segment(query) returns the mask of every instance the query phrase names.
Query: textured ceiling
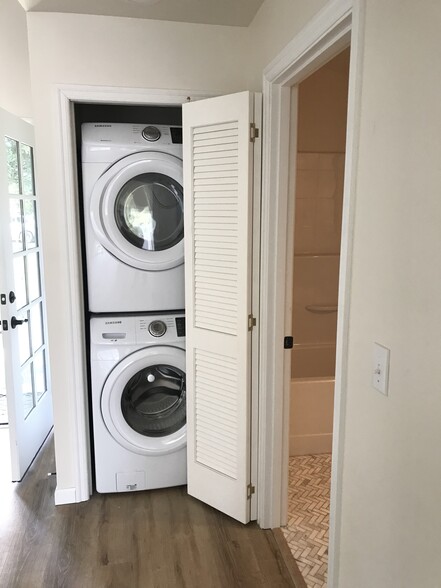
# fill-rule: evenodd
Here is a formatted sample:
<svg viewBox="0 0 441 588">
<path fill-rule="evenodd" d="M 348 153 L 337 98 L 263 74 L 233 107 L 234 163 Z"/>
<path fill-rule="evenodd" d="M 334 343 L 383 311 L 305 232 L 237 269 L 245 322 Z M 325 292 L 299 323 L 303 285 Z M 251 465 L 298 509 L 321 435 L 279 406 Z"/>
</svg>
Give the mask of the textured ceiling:
<svg viewBox="0 0 441 588">
<path fill-rule="evenodd" d="M 254 17 L 264 0 L 19 0 L 25 10 L 33 12 L 57 12 L 129 17 L 184 22 L 239 26 L 248 26 Z"/>
</svg>

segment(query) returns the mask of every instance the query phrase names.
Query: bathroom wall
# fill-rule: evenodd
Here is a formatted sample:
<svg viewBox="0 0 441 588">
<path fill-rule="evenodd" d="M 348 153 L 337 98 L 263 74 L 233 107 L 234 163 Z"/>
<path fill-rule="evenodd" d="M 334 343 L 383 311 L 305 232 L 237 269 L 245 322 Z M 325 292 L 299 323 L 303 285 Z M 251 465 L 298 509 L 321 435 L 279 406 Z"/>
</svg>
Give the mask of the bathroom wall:
<svg viewBox="0 0 441 588">
<path fill-rule="evenodd" d="M 332 448 L 334 390 L 334 378 L 315 378 L 298 379 L 291 380 L 290 401 L 290 420 L 289 455 L 307 455 L 327 453 L 331 453 Z"/>
<path fill-rule="evenodd" d="M 349 49 L 347 49 L 300 84 L 299 89 L 298 124 L 298 144 L 295 199 L 296 197 L 294 235 L 293 332 L 295 343 L 292 358 L 292 377 L 332 377 L 334 373 L 339 261 L 343 192 L 348 74 L 349 70 Z"/>
<path fill-rule="evenodd" d="M 292 375 L 290 411 L 290 455 L 299 455 L 332 452 L 332 442 L 336 334 L 344 170 L 349 50 L 345 50 L 299 85 L 298 122 L 298 148 L 296 163 L 293 304 L 293 332 L 295 344 L 292 353 Z"/>
</svg>

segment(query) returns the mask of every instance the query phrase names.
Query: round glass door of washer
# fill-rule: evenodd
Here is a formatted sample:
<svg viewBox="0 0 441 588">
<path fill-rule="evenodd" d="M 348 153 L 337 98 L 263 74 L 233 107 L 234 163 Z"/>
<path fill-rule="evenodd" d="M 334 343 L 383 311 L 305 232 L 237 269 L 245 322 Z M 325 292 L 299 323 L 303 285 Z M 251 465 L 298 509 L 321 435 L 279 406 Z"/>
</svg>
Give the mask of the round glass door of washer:
<svg viewBox="0 0 441 588">
<path fill-rule="evenodd" d="M 110 433 L 123 446 L 138 453 L 153 454 L 161 454 L 175 451 L 186 445 L 186 392 L 185 353 L 182 349 L 163 346 L 138 351 L 121 361 L 110 374 L 104 386 L 101 399 L 101 408 L 104 421 Z"/>
<path fill-rule="evenodd" d="M 97 181 L 92 191 L 90 203 L 90 219 L 95 234 L 103 247 L 123 262 L 136 268 L 155 271 L 171 268 L 183 263 L 184 253 L 184 204 L 182 168 L 182 160 L 170 154 L 151 152 L 141 152 L 123 158 L 110 167 Z"/>
<path fill-rule="evenodd" d="M 132 376 L 124 388 L 121 398 L 121 408 L 123 416 L 130 427 L 142 435 L 153 437 L 159 437 L 169 435 L 181 429 L 186 424 L 186 383 L 185 374 L 178 368 L 165 364 L 155 364 L 142 369 Z"/>
</svg>

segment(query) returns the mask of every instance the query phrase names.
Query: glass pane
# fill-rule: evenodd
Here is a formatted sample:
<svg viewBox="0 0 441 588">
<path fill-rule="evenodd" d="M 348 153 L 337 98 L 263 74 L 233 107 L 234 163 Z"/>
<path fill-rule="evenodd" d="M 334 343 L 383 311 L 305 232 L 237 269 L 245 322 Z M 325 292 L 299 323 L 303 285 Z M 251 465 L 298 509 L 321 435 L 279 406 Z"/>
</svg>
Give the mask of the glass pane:
<svg viewBox="0 0 441 588">
<path fill-rule="evenodd" d="M 33 200 L 27 200 L 23 200 L 23 205 L 25 232 L 25 237 L 26 249 L 31 249 L 37 247 L 37 238 L 36 215 L 36 202 Z"/>
<path fill-rule="evenodd" d="M 33 253 L 26 256 L 27 262 L 27 272 L 28 290 L 29 302 L 31 302 L 40 296 L 40 280 L 39 261 L 39 257 L 38 253 Z"/>
<path fill-rule="evenodd" d="M 139 371 L 127 382 L 121 397 L 121 408 L 123 416 L 132 429 L 145 436 L 154 437 L 169 435 L 184 427 L 186 420 L 186 381 L 185 374 L 178 368 L 161 364 L 147 367 Z"/>
<path fill-rule="evenodd" d="M 22 324 L 17 326 L 16 329 L 18 335 L 19 351 L 20 365 L 23 365 L 29 358 L 31 354 L 30 345 L 30 341 L 29 322 L 25 322 Z M 21 320 L 29 318 L 29 313 L 21 313 L 17 317 L 17 319 Z"/>
<path fill-rule="evenodd" d="M 32 351 L 33 353 L 42 346 L 43 342 L 43 336 L 42 313 L 42 307 L 41 303 L 37 303 L 31 307 L 30 314 L 30 327 L 31 333 Z"/>
<path fill-rule="evenodd" d="M 26 195 L 34 195 L 34 180 L 33 157 L 33 151 L 32 147 L 24 144 L 20 144 L 21 177 L 22 185 L 22 193 Z"/>
<path fill-rule="evenodd" d="M 22 200 L 15 198 L 10 198 L 10 227 L 12 244 L 13 252 L 22 251 L 24 247 L 23 234 L 22 212 L 21 205 Z"/>
<path fill-rule="evenodd" d="M 25 262 L 23 256 L 14 257 L 14 290 L 16 297 L 16 306 L 17 310 L 18 310 L 27 304 L 26 286 L 25 275 Z"/>
<path fill-rule="evenodd" d="M 146 173 L 133 178 L 123 186 L 115 200 L 115 220 L 122 235 L 132 244 L 141 249 L 149 251 L 159 251 L 168 249 L 176 245 L 184 237 L 183 214 L 183 190 L 179 183 L 167 176 L 159 173 Z"/>
<path fill-rule="evenodd" d="M 18 151 L 18 142 L 8 137 L 5 137 L 5 141 L 7 161 L 8 185 L 8 190 L 10 194 L 19 194 L 20 192 L 19 174 Z"/>
<path fill-rule="evenodd" d="M 22 375 L 22 387 L 23 403 L 24 417 L 26 418 L 35 406 L 35 402 L 32 389 L 32 382 L 31 365 L 33 364 L 28 364 L 26 367 L 22 368 L 21 377 Z"/>
<path fill-rule="evenodd" d="M 34 380 L 35 392 L 37 403 L 46 391 L 47 387 L 46 379 L 45 358 L 45 352 L 46 351 L 42 350 L 35 356 L 33 361 L 34 371 Z"/>
</svg>

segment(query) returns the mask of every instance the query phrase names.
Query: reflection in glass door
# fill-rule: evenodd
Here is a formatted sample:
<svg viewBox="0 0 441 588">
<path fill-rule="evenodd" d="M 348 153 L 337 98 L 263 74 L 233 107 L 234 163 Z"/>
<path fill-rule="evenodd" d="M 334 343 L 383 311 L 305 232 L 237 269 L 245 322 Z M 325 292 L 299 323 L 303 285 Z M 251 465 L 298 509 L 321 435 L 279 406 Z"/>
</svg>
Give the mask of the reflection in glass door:
<svg viewBox="0 0 441 588">
<path fill-rule="evenodd" d="M 13 261 L 14 290 L 9 293 L 9 302 L 15 302 L 18 324 L 19 359 L 21 374 L 21 391 L 25 418 L 32 412 L 47 390 L 47 349 L 44 326 L 44 309 L 41 284 L 41 276 L 40 241 L 38 232 L 37 209 L 35 190 L 33 148 L 9 137 L 5 137 L 8 177 L 9 208 Z"/>
</svg>

